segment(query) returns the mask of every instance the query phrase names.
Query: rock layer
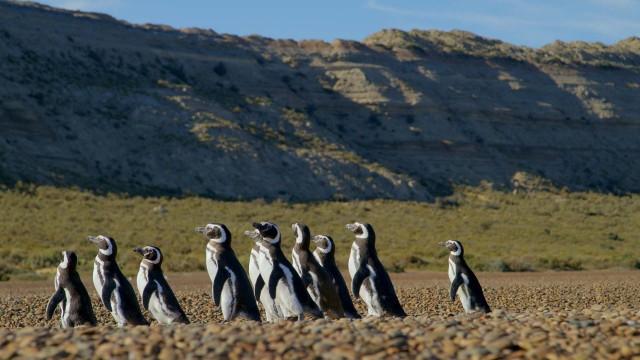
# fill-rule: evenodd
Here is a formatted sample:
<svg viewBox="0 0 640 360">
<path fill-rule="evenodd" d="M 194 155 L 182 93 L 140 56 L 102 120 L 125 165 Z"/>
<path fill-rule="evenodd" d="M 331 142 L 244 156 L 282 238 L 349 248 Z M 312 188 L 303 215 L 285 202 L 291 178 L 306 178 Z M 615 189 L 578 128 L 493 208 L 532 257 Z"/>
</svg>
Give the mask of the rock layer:
<svg viewBox="0 0 640 360">
<path fill-rule="evenodd" d="M 477 184 L 484 180 L 508 187 L 515 172 L 522 171 L 541 176 L 562 187 L 631 193 L 640 190 L 639 142 L 640 80 L 640 39 L 630 38 L 611 45 L 557 42 L 539 49 L 520 47 L 462 32 L 383 30 L 360 42 L 339 40 L 333 42 L 277 40 L 257 36 L 241 37 L 199 29 L 173 29 L 166 26 L 129 24 L 101 14 L 66 11 L 39 5 L 0 1 L 0 181 L 21 181 L 143 194 L 196 194 L 227 199 L 261 198 L 295 200 L 386 198 L 425 200 L 450 192 L 454 184 Z"/>
</svg>

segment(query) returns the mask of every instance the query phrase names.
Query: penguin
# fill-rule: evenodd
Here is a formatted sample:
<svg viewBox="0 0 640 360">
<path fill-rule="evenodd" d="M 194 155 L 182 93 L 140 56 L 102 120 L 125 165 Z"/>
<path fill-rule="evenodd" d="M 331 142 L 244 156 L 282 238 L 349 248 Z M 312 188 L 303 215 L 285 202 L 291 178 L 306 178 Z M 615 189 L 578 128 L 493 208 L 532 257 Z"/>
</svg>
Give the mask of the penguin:
<svg viewBox="0 0 640 360">
<path fill-rule="evenodd" d="M 312 238 L 312 240 L 316 246 L 316 248 L 312 254 L 317 261 L 327 272 L 331 277 L 333 283 L 338 293 L 344 312 L 346 318 L 357 319 L 361 318 L 354 305 L 343 277 L 335 262 L 335 245 L 333 240 L 330 236 L 324 235 L 317 235 Z"/>
<path fill-rule="evenodd" d="M 87 240 L 93 243 L 98 247 L 98 253 L 94 261 L 93 278 L 94 286 L 98 295 L 106 309 L 111 313 L 119 327 L 127 325 L 148 325 L 147 321 L 144 317 L 141 311 L 133 288 L 121 271 L 116 261 L 117 249 L 115 239 L 101 235 L 97 236 L 89 236 Z"/>
<path fill-rule="evenodd" d="M 450 292 L 451 301 L 455 301 L 455 296 L 457 294 L 466 313 L 477 311 L 487 313 L 492 312 L 484 296 L 482 288 L 478 280 L 475 275 L 469 267 L 464 259 L 464 250 L 460 241 L 454 240 L 449 240 L 440 244 L 450 251 L 449 259 L 448 276 L 451 283 Z"/>
<path fill-rule="evenodd" d="M 260 273 L 259 265 L 260 251 L 260 247 L 259 242 L 261 241 L 259 237 L 254 236 L 255 234 L 253 230 L 245 231 L 245 235 L 254 241 L 254 245 L 251 250 L 249 261 L 249 275 L 256 300 L 261 303 L 265 311 L 265 317 L 267 322 L 276 322 L 284 318 L 277 306 L 275 301 L 269 294 L 268 289 L 265 285 L 265 282 Z"/>
<path fill-rule="evenodd" d="M 146 246 L 142 248 L 134 248 L 133 251 L 139 254 L 144 258 L 141 261 L 136 283 L 143 305 L 160 324 L 167 325 L 175 323 L 182 324 L 188 324 L 190 323 L 173 292 L 171 288 L 166 280 L 161 267 L 163 260 L 163 255 L 161 251 L 158 247 L 150 246 Z"/>
<path fill-rule="evenodd" d="M 292 228 L 296 241 L 292 251 L 292 264 L 305 285 L 310 296 L 327 318 L 334 319 L 345 317 L 341 301 L 336 288 L 331 277 L 327 271 L 323 268 L 312 254 L 309 248 L 311 239 L 310 230 L 305 224 L 297 223 L 293 223 Z"/>
<path fill-rule="evenodd" d="M 93 310 L 90 297 L 76 269 L 77 265 L 77 257 L 75 253 L 71 251 L 62 251 L 63 259 L 58 266 L 56 275 L 54 281 L 55 287 L 55 291 L 48 303 L 46 310 L 46 320 L 51 319 L 57 305 L 60 304 L 61 316 L 61 328 L 69 328 L 79 326 L 95 326 L 97 323 Z"/>
<path fill-rule="evenodd" d="M 230 321 L 238 317 L 260 322 L 260 315 L 252 287 L 245 271 L 236 256 L 231 246 L 232 235 L 224 224 L 211 223 L 203 227 L 196 227 L 196 232 L 202 233 L 208 241 L 206 248 L 206 267 L 212 283 L 212 296 L 214 304 L 220 307 L 225 321 Z"/>
<path fill-rule="evenodd" d="M 258 266 L 261 276 L 264 280 L 270 297 L 275 300 L 277 309 L 284 318 L 302 320 L 305 313 L 314 318 L 322 318 L 323 314 L 308 294 L 302 281 L 293 267 L 284 255 L 281 248 L 281 234 L 277 225 L 269 222 L 253 223 L 254 230 L 245 232 L 245 234 L 257 240 L 258 248 Z"/>
<path fill-rule="evenodd" d="M 368 311 L 368 315 L 375 316 L 389 315 L 399 317 L 407 316 L 398 299 L 389 276 L 384 267 L 378 258 L 375 243 L 376 237 L 373 228 L 370 224 L 355 222 L 355 223 L 345 225 L 347 229 L 355 234 L 355 239 L 352 246 L 348 264 L 349 272 L 352 279 L 352 292 L 356 298 L 361 297 L 367 306 Z"/>
</svg>

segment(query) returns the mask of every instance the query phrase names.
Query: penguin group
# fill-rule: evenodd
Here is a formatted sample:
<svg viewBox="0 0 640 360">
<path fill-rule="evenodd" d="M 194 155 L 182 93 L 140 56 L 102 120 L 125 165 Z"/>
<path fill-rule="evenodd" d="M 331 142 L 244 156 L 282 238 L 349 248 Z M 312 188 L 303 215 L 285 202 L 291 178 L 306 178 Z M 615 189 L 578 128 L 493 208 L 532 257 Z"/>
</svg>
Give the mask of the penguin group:
<svg viewBox="0 0 640 360">
<path fill-rule="evenodd" d="M 375 232 L 371 224 L 355 222 L 344 227 L 355 236 L 347 264 L 351 282 L 349 288 L 335 262 L 335 243 L 329 235 L 312 235 L 308 226 L 302 223 L 291 224 L 292 236 L 295 240 L 289 262 L 281 247 L 283 236 L 278 225 L 270 221 L 255 222 L 244 234 L 253 244 L 250 255 L 247 275 L 232 247 L 232 234 L 223 223 L 210 223 L 194 229 L 205 237 L 205 264 L 211 283 L 211 297 L 214 306 L 219 308 L 225 322 L 241 318 L 254 321 L 262 321 L 259 306 L 264 310 L 264 321 L 275 322 L 283 320 L 361 318 L 352 300 L 350 293 L 366 305 L 367 316 L 384 316 L 405 317 L 406 313 L 399 301 L 390 278 L 377 254 Z M 150 325 L 141 309 L 147 310 L 153 319 L 162 325 L 189 324 L 189 320 L 164 275 L 162 269 L 163 255 L 160 248 L 153 246 L 136 247 L 132 250 L 142 257 L 136 280 L 139 302 L 133 287 L 120 269 L 116 260 L 117 244 L 111 236 L 88 236 L 88 241 L 98 247 L 93 269 L 93 284 L 99 299 L 119 327 L 130 325 Z M 54 282 L 55 290 L 46 308 L 46 316 L 49 320 L 59 306 L 62 328 L 97 325 L 90 297 L 77 272 L 77 255 L 71 251 L 62 251 L 63 259 L 58 266 Z M 479 282 L 463 258 L 464 251 L 460 241 L 450 240 L 441 244 L 450 251 L 449 262 L 450 296 L 452 301 L 458 296 L 466 312 L 491 312 Z"/>
</svg>

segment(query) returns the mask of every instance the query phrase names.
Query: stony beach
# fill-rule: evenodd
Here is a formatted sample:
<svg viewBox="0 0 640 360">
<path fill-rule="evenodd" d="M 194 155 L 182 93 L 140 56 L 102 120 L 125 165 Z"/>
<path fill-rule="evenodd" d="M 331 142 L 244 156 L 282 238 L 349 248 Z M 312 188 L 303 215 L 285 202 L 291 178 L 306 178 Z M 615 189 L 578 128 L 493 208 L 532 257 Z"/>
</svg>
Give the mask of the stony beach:
<svg viewBox="0 0 640 360">
<path fill-rule="evenodd" d="M 190 358 L 217 357 L 242 358 L 449 358 L 504 358 L 514 357 L 547 358 L 631 358 L 640 356 L 640 271 L 591 271 L 587 272 L 550 272 L 513 274 L 487 273 L 478 274 L 494 312 L 488 314 L 462 314 L 460 304 L 448 301 L 446 274 L 423 272 L 392 274 L 400 298 L 409 316 L 403 319 L 389 318 L 333 321 L 323 320 L 266 324 L 244 321 L 222 323 L 220 312 L 211 305 L 206 274 L 170 274 L 169 278 L 192 324 L 185 326 L 161 326 L 116 328 L 110 316 L 94 297 L 94 306 L 100 327 L 59 330 L 57 317 L 49 322 L 44 319 L 44 310 L 53 285 L 45 282 L 7 282 L 0 285 L 0 358 L 136 358 L 155 357 L 170 359 L 178 356 Z M 94 292 L 90 282 L 86 282 L 92 297 Z"/>
</svg>

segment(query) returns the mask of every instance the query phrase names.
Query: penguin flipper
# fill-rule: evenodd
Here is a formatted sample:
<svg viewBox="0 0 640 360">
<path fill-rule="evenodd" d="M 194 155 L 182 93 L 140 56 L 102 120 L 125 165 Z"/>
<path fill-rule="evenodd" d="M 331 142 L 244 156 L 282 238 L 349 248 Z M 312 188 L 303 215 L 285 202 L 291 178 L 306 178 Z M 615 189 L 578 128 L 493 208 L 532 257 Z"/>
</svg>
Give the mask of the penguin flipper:
<svg viewBox="0 0 640 360">
<path fill-rule="evenodd" d="M 222 292 L 224 284 L 229 277 L 229 274 L 224 265 L 219 262 L 218 265 L 218 270 L 214 279 L 212 286 L 212 293 L 213 301 L 215 306 L 219 306 Z"/>
<path fill-rule="evenodd" d="M 451 301 L 455 301 L 455 297 L 457 293 L 458 289 L 464 282 L 463 277 L 459 274 L 457 275 L 456 275 L 451 284 L 450 291 L 450 295 Z"/>
<path fill-rule="evenodd" d="M 370 273 L 367 267 L 361 266 L 354 276 L 353 279 L 352 283 L 352 287 L 353 295 L 357 298 L 359 298 L 359 291 L 364 281 L 370 274 Z"/>
<path fill-rule="evenodd" d="M 260 295 L 264 287 L 265 283 L 262 277 L 259 275 L 256 281 L 254 288 L 254 295 L 257 300 L 261 299 L 260 298 Z"/>
<path fill-rule="evenodd" d="M 57 305 L 64 299 L 65 295 L 64 290 L 60 287 L 59 287 L 50 299 L 46 308 L 46 319 L 49 320 L 52 318 L 54 312 Z"/>
<path fill-rule="evenodd" d="M 268 286 L 269 294 L 272 299 L 276 299 L 276 291 L 277 285 L 279 280 L 284 277 L 284 274 L 282 270 L 279 266 L 274 266 L 274 267 L 270 275 Z"/>
<path fill-rule="evenodd" d="M 114 290 L 115 290 L 116 286 L 116 284 L 114 280 L 108 277 L 106 277 L 103 285 L 102 290 L 101 298 L 103 303 L 109 312 L 112 312 L 111 299 L 111 295 Z"/>
<path fill-rule="evenodd" d="M 142 297 L 142 301 L 144 309 L 148 310 L 150 299 L 153 294 L 157 289 L 157 284 L 155 280 L 152 280 L 148 282 L 143 291 Z"/>
</svg>

